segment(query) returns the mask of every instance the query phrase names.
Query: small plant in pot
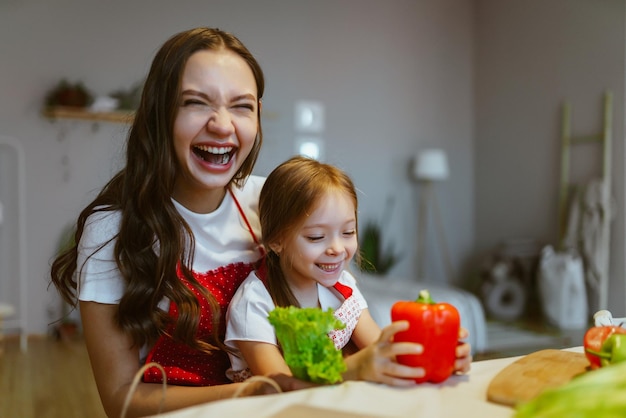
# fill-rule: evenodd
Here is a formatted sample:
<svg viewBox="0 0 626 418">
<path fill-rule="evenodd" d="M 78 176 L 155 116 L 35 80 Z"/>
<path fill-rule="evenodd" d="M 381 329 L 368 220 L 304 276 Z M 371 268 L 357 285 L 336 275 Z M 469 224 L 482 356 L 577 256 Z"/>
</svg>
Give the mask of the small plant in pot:
<svg viewBox="0 0 626 418">
<path fill-rule="evenodd" d="M 82 82 L 71 83 L 64 79 L 62 79 L 47 95 L 45 100 L 46 106 L 50 107 L 61 106 L 65 107 L 84 108 L 90 105 L 93 100 L 93 96 L 87 89 Z"/>
<path fill-rule="evenodd" d="M 384 245 L 381 226 L 378 222 L 368 221 L 359 236 L 360 244 L 359 242 L 361 259 L 358 266 L 362 272 L 376 275 L 383 276 L 397 263 L 399 257 L 395 252 L 392 245 Z"/>
</svg>

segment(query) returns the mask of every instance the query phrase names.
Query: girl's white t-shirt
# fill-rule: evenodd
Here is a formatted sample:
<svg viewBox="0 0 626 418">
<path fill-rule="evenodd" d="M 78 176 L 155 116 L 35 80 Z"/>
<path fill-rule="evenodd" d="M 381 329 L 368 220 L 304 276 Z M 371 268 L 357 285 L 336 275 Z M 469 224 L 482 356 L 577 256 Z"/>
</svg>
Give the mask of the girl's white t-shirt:
<svg viewBox="0 0 626 418">
<path fill-rule="evenodd" d="M 269 292 L 254 270 L 241 285 L 233 297 L 226 316 L 227 328 L 226 327 L 225 345 L 233 351 L 229 354 L 233 371 L 240 371 L 248 368 L 247 363 L 243 358 L 237 348 L 235 341 L 254 341 L 278 345 L 274 328 L 267 319 L 269 314 L 275 307 Z M 329 307 L 334 311 L 340 307 L 345 300 L 338 291 L 333 288 L 327 288 L 318 284 L 318 296 L 321 309 L 326 311 Z M 338 282 L 351 288 L 361 310 L 367 309 L 367 302 L 357 287 L 355 278 L 348 271 L 343 271 Z"/>
</svg>

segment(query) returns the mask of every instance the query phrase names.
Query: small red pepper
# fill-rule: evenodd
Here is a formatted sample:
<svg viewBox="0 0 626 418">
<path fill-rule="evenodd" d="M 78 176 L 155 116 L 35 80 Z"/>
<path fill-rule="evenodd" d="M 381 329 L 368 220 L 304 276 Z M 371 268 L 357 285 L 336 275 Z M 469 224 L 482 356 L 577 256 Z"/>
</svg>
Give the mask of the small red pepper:
<svg viewBox="0 0 626 418">
<path fill-rule="evenodd" d="M 391 307 L 391 321 L 407 320 L 409 324 L 408 330 L 395 333 L 394 342 L 417 342 L 423 346 L 423 353 L 418 355 L 399 355 L 396 360 L 401 364 L 416 367 L 423 367 L 426 373 L 424 377 L 414 379 L 418 383 L 426 382 L 439 383 L 445 381 L 454 371 L 458 341 L 460 325 L 460 316 L 458 311 L 453 305 L 446 303 L 435 303 L 427 290 L 421 290 L 417 301 L 398 301 Z"/>
<path fill-rule="evenodd" d="M 603 362 L 603 358 L 602 354 L 608 350 L 603 350 L 603 345 L 608 338 L 615 334 L 626 334 L 626 329 L 619 326 L 595 326 L 588 329 L 585 334 L 583 344 L 586 356 L 589 361 L 591 369 L 596 369 L 608 364 L 606 360 Z"/>
</svg>

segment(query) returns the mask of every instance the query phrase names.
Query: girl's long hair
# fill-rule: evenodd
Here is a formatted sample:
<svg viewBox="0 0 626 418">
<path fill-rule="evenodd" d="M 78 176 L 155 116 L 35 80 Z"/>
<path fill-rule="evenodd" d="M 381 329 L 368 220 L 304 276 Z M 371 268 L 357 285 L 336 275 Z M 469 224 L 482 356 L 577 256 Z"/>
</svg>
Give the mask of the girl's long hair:
<svg viewBox="0 0 626 418">
<path fill-rule="evenodd" d="M 290 288 L 280 265 L 280 255 L 272 250 L 272 246 L 282 240 L 289 239 L 299 228 L 305 220 L 307 216 L 313 212 L 323 197 L 328 193 L 337 190 L 347 195 L 353 200 L 355 211 L 355 220 L 357 215 L 358 201 L 354 184 L 348 175 L 337 167 L 319 162 L 313 159 L 298 156 L 290 159 L 280 165 L 270 173 L 265 182 L 260 195 L 259 206 L 261 228 L 263 233 L 263 244 L 267 251 L 266 259 L 267 277 L 267 284 L 271 295 L 276 306 L 300 306 Z"/>
<path fill-rule="evenodd" d="M 260 65 L 244 45 L 232 34 L 213 28 L 195 28 L 175 35 L 165 42 L 155 56 L 145 82 L 140 103 L 128 136 L 125 167 L 107 183 L 96 198 L 80 214 L 77 221 L 73 247 L 57 256 L 51 267 L 51 283 L 55 285 L 64 300 L 73 306 L 77 305 L 77 280 L 81 267 L 77 265 L 77 247 L 89 216 L 97 212 L 120 211 L 121 223 L 114 250 L 115 261 L 127 285 L 115 318 L 119 326 L 131 335 L 135 346 L 154 343 L 172 321 L 168 313 L 158 308 L 158 303 L 165 297 L 177 305 L 179 313 L 173 337 L 195 349 L 207 351 L 223 346 L 217 335 L 221 316 L 219 306 L 214 297 L 196 281 L 191 272 L 194 249 L 194 240 L 192 231 L 174 207 L 171 197 L 178 168 L 173 142 L 173 128 L 179 107 L 182 75 L 188 58 L 197 51 L 227 49 L 235 52 L 247 62 L 255 78 L 259 103 L 264 91 L 264 78 Z M 203 294 L 213 310 L 213 341 L 198 341 L 195 337 L 200 315 L 200 304 L 193 292 L 176 276 L 178 265 L 187 281 Z M 254 147 L 231 182 L 240 187 L 253 170 L 262 142 L 262 132 L 258 107 L 258 133 Z"/>
</svg>

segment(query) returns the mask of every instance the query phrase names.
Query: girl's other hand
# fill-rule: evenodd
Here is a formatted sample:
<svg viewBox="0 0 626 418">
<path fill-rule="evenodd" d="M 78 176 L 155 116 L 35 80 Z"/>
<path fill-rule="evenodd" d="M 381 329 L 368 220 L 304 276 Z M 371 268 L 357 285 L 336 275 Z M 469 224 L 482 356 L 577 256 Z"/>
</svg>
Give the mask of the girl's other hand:
<svg viewBox="0 0 626 418">
<path fill-rule="evenodd" d="M 470 344 L 464 341 L 469 335 L 468 329 L 461 327 L 459 331 L 459 343 L 456 349 L 455 372 L 460 374 L 467 373 L 470 369 L 472 359 L 471 352 L 471 348 Z"/>
</svg>

